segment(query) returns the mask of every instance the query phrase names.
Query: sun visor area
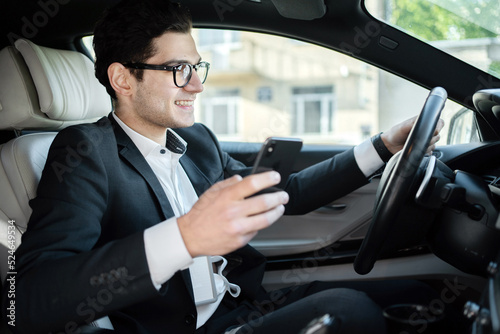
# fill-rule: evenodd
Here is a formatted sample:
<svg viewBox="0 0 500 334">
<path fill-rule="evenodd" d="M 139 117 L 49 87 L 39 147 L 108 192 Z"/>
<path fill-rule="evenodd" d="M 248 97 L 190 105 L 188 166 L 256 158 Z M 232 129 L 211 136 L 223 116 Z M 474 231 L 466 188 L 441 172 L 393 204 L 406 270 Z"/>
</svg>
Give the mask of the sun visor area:
<svg viewBox="0 0 500 334">
<path fill-rule="evenodd" d="M 323 17 L 326 12 L 326 8 L 324 0 L 271 0 L 274 5 L 282 16 L 288 18 L 302 20 L 311 20 Z"/>
</svg>

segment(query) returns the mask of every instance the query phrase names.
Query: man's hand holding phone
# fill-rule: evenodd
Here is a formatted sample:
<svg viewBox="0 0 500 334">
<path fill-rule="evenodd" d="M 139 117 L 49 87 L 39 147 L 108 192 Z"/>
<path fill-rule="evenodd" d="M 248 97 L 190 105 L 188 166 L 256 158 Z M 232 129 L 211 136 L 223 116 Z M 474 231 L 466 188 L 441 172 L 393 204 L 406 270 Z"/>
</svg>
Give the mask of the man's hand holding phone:
<svg viewBox="0 0 500 334">
<path fill-rule="evenodd" d="M 286 179 L 291 172 L 295 155 L 300 151 L 301 141 L 284 142 L 275 139 L 268 139 L 261 149 L 254 168 L 254 173 L 244 178 L 238 175 L 217 183 L 208 189 L 199 199 L 188 213 L 177 220 L 179 229 L 187 249 L 192 257 L 203 255 L 223 255 L 235 250 L 244 246 L 262 229 L 270 226 L 284 214 L 284 206 L 289 200 L 288 193 L 277 188 L 286 183 Z M 266 193 L 259 196 L 251 196 L 272 187 L 279 191 L 271 193 Z M 275 168 L 279 171 L 268 171 Z"/>
<path fill-rule="evenodd" d="M 284 206 L 288 201 L 288 193 L 281 191 L 248 198 L 253 194 L 263 189 L 276 185 L 280 182 L 280 176 L 277 172 L 271 171 L 248 176 L 244 178 L 238 175 L 217 183 L 208 189 L 198 200 L 190 211 L 177 219 L 179 230 L 184 241 L 186 248 L 192 257 L 204 255 L 224 255 L 244 246 L 256 235 L 258 231 L 271 225 L 284 214 Z"/>
</svg>

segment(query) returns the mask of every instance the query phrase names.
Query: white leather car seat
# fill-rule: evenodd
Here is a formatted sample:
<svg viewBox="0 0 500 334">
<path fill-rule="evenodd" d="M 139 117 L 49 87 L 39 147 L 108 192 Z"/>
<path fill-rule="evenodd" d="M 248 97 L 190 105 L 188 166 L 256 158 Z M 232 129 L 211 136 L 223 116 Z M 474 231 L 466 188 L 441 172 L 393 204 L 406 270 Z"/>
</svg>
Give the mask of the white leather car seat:
<svg viewBox="0 0 500 334">
<path fill-rule="evenodd" d="M 16 267 L 10 267 L 15 261 L 9 252 L 19 246 L 22 234 L 25 230 L 31 213 L 29 201 L 36 196 L 36 191 L 47 156 L 49 148 L 58 130 L 71 125 L 84 122 L 92 122 L 112 111 L 111 100 L 105 89 L 95 78 L 93 63 L 89 58 L 78 52 L 41 47 L 25 39 L 20 39 L 15 42 L 15 46 L 9 46 L 0 51 L 0 130 L 11 130 L 16 132 L 16 138 L 0 145 L 0 276 L 3 283 L 8 272 L 14 272 Z M 98 327 L 112 328 L 108 318 L 98 321 Z"/>
</svg>

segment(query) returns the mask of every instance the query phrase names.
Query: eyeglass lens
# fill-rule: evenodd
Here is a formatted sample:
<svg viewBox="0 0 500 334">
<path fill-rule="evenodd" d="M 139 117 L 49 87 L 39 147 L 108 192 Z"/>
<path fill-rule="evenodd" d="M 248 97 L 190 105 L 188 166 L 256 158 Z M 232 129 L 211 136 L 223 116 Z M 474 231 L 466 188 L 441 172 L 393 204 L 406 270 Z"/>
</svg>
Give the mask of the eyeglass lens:
<svg viewBox="0 0 500 334">
<path fill-rule="evenodd" d="M 187 85 L 192 75 L 192 66 L 186 64 L 182 64 L 175 68 L 175 80 L 177 85 L 181 87 Z M 195 67 L 197 67 L 197 74 L 201 82 L 204 83 L 206 79 L 208 71 L 208 68 L 205 63 L 201 63 Z"/>
</svg>

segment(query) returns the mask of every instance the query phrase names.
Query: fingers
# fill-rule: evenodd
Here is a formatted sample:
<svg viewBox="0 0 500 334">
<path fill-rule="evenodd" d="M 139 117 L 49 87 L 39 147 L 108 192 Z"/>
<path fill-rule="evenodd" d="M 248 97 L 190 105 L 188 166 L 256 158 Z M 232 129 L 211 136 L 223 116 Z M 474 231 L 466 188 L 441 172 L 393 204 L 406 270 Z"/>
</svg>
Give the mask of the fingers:
<svg viewBox="0 0 500 334">
<path fill-rule="evenodd" d="M 432 137 L 427 150 L 426 153 L 431 154 L 432 152 L 436 147 L 436 143 L 441 139 L 440 132 L 443 128 L 445 123 L 444 122 L 442 119 L 439 119 L 434 132 L 433 137 Z"/>
<path fill-rule="evenodd" d="M 443 119 L 439 119 L 435 130 L 434 135 L 438 135 L 443 128 L 445 124 Z"/>
<path fill-rule="evenodd" d="M 436 144 L 440 139 L 440 135 L 438 134 L 431 138 L 431 140 L 426 152 L 427 154 L 431 154 L 434 149 L 436 148 Z"/>
<path fill-rule="evenodd" d="M 215 254 L 224 254 L 228 252 L 242 247 L 248 243 L 258 232 L 260 230 L 268 227 L 278 220 L 283 214 L 285 209 L 282 204 L 264 212 L 251 216 L 240 217 L 239 219 L 231 220 L 223 233 L 218 234 L 218 240 L 224 239 L 225 235 L 227 242 L 224 243 L 222 247 L 227 249 L 221 252 L 215 252 Z M 218 246 L 220 248 L 220 241 Z"/>
<path fill-rule="evenodd" d="M 287 193 L 283 191 L 278 192 L 263 194 L 253 197 L 248 198 L 240 202 L 237 209 L 241 211 L 244 216 L 250 216 L 271 210 L 277 207 L 288 203 L 289 197 Z"/>
<path fill-rule="evenodd" d="M 278 184 L 281 179 L 280 174 L 274 171 L 269 171 L 271 172 L 267 172 L 251 175 L 246 177 L 242 179 L 238 182 L 233 183 L 228 186 L 228 191 L 226 195 L 234 199 L 243 199 L 252 195 L 259 191 Z"/>
<path fill-rule="evenodd" d="M 256 235 L 259 230 L 269 227 L 281 217 L 285 211 L 284 204 L 288 203 L 289 197 L 287 193 L 283 191 L 263 194 L 253 197 L 246 197 L 234 203 L 232 210 L 233 213 L 228 216 L 238 216 L 238 219 L 233 220 L 232 225 L 235 234 L 240 236 L 242 244 L 240 246 L 247 243 Z M 275 176 L 270 175 L 266 176 L 257 174 L 245 178 L 234 188 L 238 191 L 240 195 L 247 196 L 248 191 L 259 190 L 269 187 L 269 182 L 276 182 Z M 242 190 L 238 188 L 241 187 L 248 187 L 253 190 Z"/>
<path fill-rule="evenodd" d="M 278 205 L 272 209 L 264 212 L 260 214 L 247 217 L 237 222 L 237 224 L 241 224 L 241 228 L 240 232 L 245 235 L 254 234 L 260 230 L 268 227 L 278 220 L 283 214 L 285 209 L 283 205 Z"/>
<path fill-rule="evenodd" d="M 248 196 L 279 183 L 280 179 L 280 174 L 274 171 L 267 172 L 251 175 L 244 178 L 240 176 L 235 176 L 219 182 L 215 184 L 203 195 L 201 199 L 211 205 L 217 201 L 227 201 L 231 203 L 232 209 L 240 215 L 252 215 L 269 210 L 279 205 L 288 203 L 288 194 L 283 191 L 272 193 L 268 193 L 253 197 Z M 198 203 L 197 207 L 202 209 L 205 207 Z"/>
<path fill-rule="evenodd" d="M 208 191 L 212 191 L 213 192 L 221 190 L 232 185 L 236 184 L 242 180 L 242 177 L 239 175 L 235 175 L 231 177 L 222 181 L 218 182 L 212 186 L 210 187 Z"/>
<path fill-rule="evenodd" d="M 410 118 L 404 121 L 403 120 L 402 126 L 405 126 L 409 128 L 410 129 L 412 128 L 418 117 L 419 116 L 414 116 Z"/>
<path fill-rule="evenodd" d="M 390 152 L 394 154 L 403 148 L 406 141 L 410 132 L 418 117 L 419 116 L 414 116 L 394 126 L 388 131 L 382 134 L 382 138 L 387 148 Z M 441 119 L 439 119 L 436 125 L 436 127 L 426 152 L 429 153 L 435 149 L 436 143 L 441 139 L 440 132 L 444 126 L 444 121 Z"/>
<path fill-rule="evenodd" d="M 285 191 L 280 191 L 272 193 L 267 193 L 252 197 L 248 197 L 261 190 L 277 184 L 280 179 L 279 174 L 275 172 L 267 172 L 248 176 L 239 181 L 228 186 L 224 190 L 224 194 L 219 194 L 225 197 L 232 200 L 232 205 L 229 211 L 228 217 L 235 217 L 246 218 L 257 215 L 263 215 L 269 219 L 265 222 L 253 227 L 251 223 L 247 225 L 251 227 L 248 231 L 261 229 L 267 227 L 276 220 L 275 215 L 278 211 L 278 218 L 283 214 L 284 210 L 283 204 L 288 203 L 289 197 Z M 282 208 L 277 211 L 275 210 L 280 207 Z M 254 221 L 254 218 L 249 221 Z"/>
<path fill-rule="evenodd" d="M 441 138 L 442 137 L 438 134 L 436 135 L 435 135 L 432 137 L 429 145 L 435 145 Z"/>
<path fill-rule="evenodd" d="M 382 133 L 382 139 L 385 145 L 390 152 L 394 154 L 402 149 L 411 130 L 418 116 L 413 117 L 408 119 L 391 127 L 388 131 Z"/>
</svg>

